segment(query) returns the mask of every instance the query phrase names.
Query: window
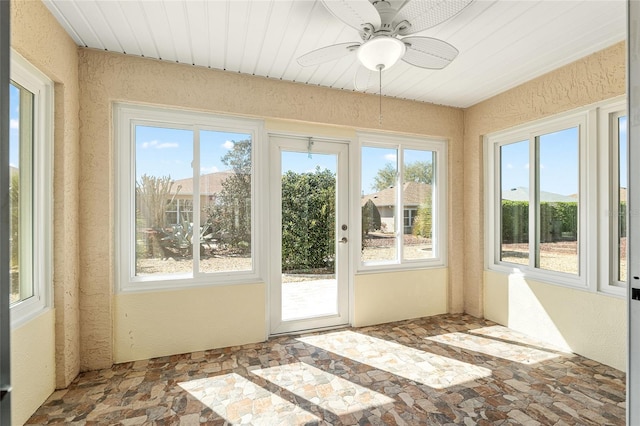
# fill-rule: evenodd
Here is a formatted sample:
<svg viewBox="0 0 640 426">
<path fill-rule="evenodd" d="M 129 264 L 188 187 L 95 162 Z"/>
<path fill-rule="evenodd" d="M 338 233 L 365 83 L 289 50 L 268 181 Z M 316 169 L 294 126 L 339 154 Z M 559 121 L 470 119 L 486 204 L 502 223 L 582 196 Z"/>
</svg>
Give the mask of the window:
<svg viewBox="0 0 640 426">
<path fill-rule="evenodd" d="M 587 248 L 582 240 L 584 235 L 583 220 L 586 216 L 585 198 L 581 176 L 581 161 L 587 148 L 586 135 L 586 117 L 584 113 L 564 119 L 552 121 L 488 138 L 492 150 L 493 170 L 491 177 L 494 183 L 490 213 L 495 225 L 493 263 L 544 276 L 555 277 L 566 284 L 585 285 L 586 266 L 583 261 Z"/>
<path fill-rule="evenodd" d="M 134 290 L 252 280 L 257 278 L 259 269 L 256 260 L 256 226 L 255 193 L 256 159 L 261 131 L 260 122 L 219 117 L 206 114 L 122 105 L 115 106 L 119 163 L 118 178 L 118 215 L 120 268 L 120 290 Z"/>
<path fill-rule="evenodd" d="M 446 146 L 445 141 L 430 141 L 366 134 L 361 134 L 361 188 L 360 192 L 361 218 L 361 269 L 384 269 L 407 265 L 413 267 L 420 265 L 443 265 L 446 254 L 445 184 Z"/>
<path fill-rule="evenodd" d="M 627 282 L 627 186 L 627 166 L 628 150 L 627 127 L 627 117 L 621 113 L 617 113 L 612 116 L 614 133 L 612 138 L 613 146 L 613 158 L 615 162 L 613 166 L 615 171 L 613 182 L 612 194 L 613 204 L 612 209 L 615 213 L 613 217 L 614 227 L 614 248 L 612 251 L 615 257 L 614 266 L 614 277 L 616 282 L 623 284 Z"/>
<path fill-rule="evenodd" d="M 486 180 L 486 252 L 488 268 L 508 273 L 518 271 L 528 277 L 562 285 L 568 285 L 623 296 L 626 278 L 626 247 L 627 225 L 626 193 L 627 181 L 627 122 L 624 99 L 601 102 L 579 110 L 490 135 L 485 138 Z"/>
<path fill-rule="evenodd" d="M 9 147 L 10 171 L 10 274 L 11 290 L 10 297 L 12 324 L 17 325 L 29 319 L 50 305 L 51 267 L 51 231 L 52 227 L 51 196 L 52 168 L 51 162 L 53 94 L 51 81 L 18 55 L 12 52 L 11 63 L 12 70 L 9 94 L 10 98 L 10 132 Z"/>
<path fill-rule="evenodd" d="M 624 296 L 627 283 L 627 232 L 628 216 L 627 205 L 628 169 L 627 165 L 628 157 L 627 118 L 624 104 L 615 104 L 602 111 L 599 124 L 601 138 L 608 141 L 601 151 L 600 167 L 604 176 L 601 187 L 607 189 L 607 193 L 602 193 L 603 206 L 602 211 L 607 213 L 601 216 L 603 222 L 601 227 L 602 237 L 609 244 L 601 244 L 601 250 L 600 255 L 603 271 L 600 275 L 601 279 L 600 289 L 604 292 Z"/>
</svg>

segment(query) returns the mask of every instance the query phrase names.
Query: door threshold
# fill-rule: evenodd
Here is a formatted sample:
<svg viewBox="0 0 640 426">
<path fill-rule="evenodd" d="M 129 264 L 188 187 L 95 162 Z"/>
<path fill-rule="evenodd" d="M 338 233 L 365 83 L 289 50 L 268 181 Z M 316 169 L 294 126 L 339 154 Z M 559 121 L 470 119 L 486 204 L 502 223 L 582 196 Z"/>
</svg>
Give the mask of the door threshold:
<svg viewBox="0 0 640 426">
<path fill-rule="evenodd" d="M 318 332 L 333 330 L 350 328 L 353 327 L 349 324 L 341 324 L 343 325 L 338 325 L 325 327 L 321 327 L 294 331 L 290 331 L 278 333 L 273 333 L 269 334 L 268 339 L 274 337 L 278 337 L 290 335 L 301 335 L 313 333 Z"/>
</svg>

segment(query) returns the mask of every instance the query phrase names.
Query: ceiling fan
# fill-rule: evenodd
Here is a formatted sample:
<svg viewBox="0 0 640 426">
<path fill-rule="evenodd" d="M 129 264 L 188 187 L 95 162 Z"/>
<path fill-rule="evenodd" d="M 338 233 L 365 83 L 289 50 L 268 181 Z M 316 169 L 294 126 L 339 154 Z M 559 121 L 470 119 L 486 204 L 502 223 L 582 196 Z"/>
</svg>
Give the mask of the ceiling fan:
<svg viewBox="0 0 640 426">
<path fill-rule="evenodd" d="M 354 82 L 355 90 L 364 90 L 371 86 L 373 72 L 379 72 L 381 82 L 381 73 L 395 64 L 400 59 L 414 66 L 427 69 L 443 69 L 458 55 L 458 50 L 449 43 L 435 38 L 411 35 L 435 26 L 453 17 L 470 4 L 472 0 L 321 0 L 325 7 L 336 17 L 359 32 L 362 42 L 348 42 L 323 47 L 300 56 L 297 60 L 301 66 L 312 66 L 339 59 L 347 55 L 356 54 L 362 66 L 356 71 Z"/>
</svg>

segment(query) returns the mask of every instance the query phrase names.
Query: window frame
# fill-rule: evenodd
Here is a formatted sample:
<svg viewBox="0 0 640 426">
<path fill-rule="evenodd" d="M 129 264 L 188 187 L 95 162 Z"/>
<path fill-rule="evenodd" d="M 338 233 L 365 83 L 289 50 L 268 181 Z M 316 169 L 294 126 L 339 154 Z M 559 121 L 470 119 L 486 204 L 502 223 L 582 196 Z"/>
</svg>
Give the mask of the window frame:
<svg viewBox="0 0 640 426">
<path fill-rule="evenodd" d="M 485 269 L 510 274 L 515 273 L 525 278 L 560 286 L 625 298 L 626 290 L 625 285 L 612 285 L 612 278 L 617 269 L 610 268 L 614 258 L 614 239 L 617 235 L 613 228 L 617 222 L 612 220 L 611 210 L 614 196 L 617 168 L 613 163 L 618 157 L 613 155 L 612 133 L 618 125 L 612 127 L 612 114 L 625 115 L 626 104 L 625 97 L 617 97 L 567 112 L 530 122 L 508 129 L 484 135 L 485 223 Z M 500 261 L 500 158 L 499 147 L 510 143 L 526 140 L 530 143 L 530 151 L 536 148 L 531 146 L 536 136 L 571 127 L 572 122 L 580 124 L 579 137 L 580 208 L 579 219 L 579 276 L 573 277 L 563 273 Z M 534 170 L 530 170 L 530 182 L 534 181 Z M 532 231 L 531 222 L 537 219 L 530 216 L 530 234 Z M 532 196 L 535 189 L 530 186 Z"/>
<path fill-rule="evenodd" d="M 251 283 L 264 281 L 265 243 L 266 215 L 257 214 L 264 211 L 266 193 L 263 162 L 264 128 L 262 120 L 226 116 L 182 109 L 126 103 L 114 103 L 113 108 L 116 164 L 115 171 L 116 194 L 115 198 L 116 252 L 116 293 L 138 292 Z M 199 170 L 200 150 L 199 131 L 217 131 L 250 134 L 252 147 L 251 211 L 251 249 L 252 269 L 242 271 L 203 272 L 199 270 L 195 273 L 135 276 L 135 190 L 132 184 L 135 174 L 135 129 L 137 125 L 190 130 L 194 131 L 194 143 L 193 170 Z M 194 224 L 199 220 L 200 212 L 199 197 L 194 195 L 192 202 Z M 194 250 L 193 261 L 195 270 L 199 265 L 199 250 Z M 200 173 L 193 173 L 194 188 L 198 188 Z"/>
<path fill-rule="evenodd" d="M 600 229 L 600 239 L 608 243 L 601 245 L 599 254 L 601 270 L 600 272 L 598 290 L 604 293 L 621 297 L 626 297 L 627 291 L 627 282 L 618 281 L 618 252 L 617 229 L 619 222 L 616 205 L 618 201 L 619 147 L 618 119 L 623 116 L 627 116 L 627 129 L 628 127 L 628 117 L 625 100 L 622 99 L 600 109 L 598 119 L 600 139 L 609 142 L 600 144 L 599 151 L 599 165 L 602 176 L 599 184 L 602 189 L 601 200 L 601 215 L 602 225 Z M 629 219 L 627 209 L 627 233 Z M 627 151 L 629 146 L 627 137 Z"/>
<path fill-rule="evenodd" d="M 588 235 L 590 212 L 590 201 L 594 196 L 593 192 L 587 184 L 588 177 L 586 173 L 588 161 L 589 145 L 589 126 L 588 111 L 581 110 L 526 124 L 506 131 L 490 134 L 485 137 L 486 179 L 486 201 L 485 205 L 488 221 L 486 227 L 486 265 L 488 269 L 503 272 L 518 272 L 529 278 L 577 288 L 586 288 L 590 274 L 588 256 L 591 246 Z M 578 127 L 578 160 L 579 186 L 578 241 L 578 275 L 561 272 L 546 270 L 535 266 L 536 248 L 538 237 L 538 211 L 540 203 L 536 201 L 538 160 L 538 139 L 543 135 Z M 529 141 L 529 164 L 537 167 L 529 167 L 529 264 L 521 265 L 500 260 L 501 242 L 501 163 L 500 148 L 516 142 Z"/>
<path fill-rule="evenodd" d="M 405 135 L 394 135 L 365 132 L 357 132 L 357 138 L 358 158 L 354 192 L 354 206 L 358 206 L 353 213 L 354 217 L 352 222 L 357 224 L 357 247 L 354 251 L 354 262 L 356 273 L 370 273 L 447 267 L 448 250 L 448 208 L 447 204 L 448 196 L 448 140 L 436 138 L 423 138 Z M 434 257 L 425 259 L 403 259 L 404 211 L 396 212 L 395 228 L 397 258 L 391 261 L 363 262 L 360 247 L 362 247 L 362 212 L 361 208 L 362 180 L 362 151 L 364 147 L 396 149 L 398 170 L 396 198 L 396 206 L 403 206 L 403 189 L 402 173 L 404 169 L 404 150 L 413 150 L 432 151 L 434 155 L 435 181 L 433 188 L 434 193 L 433 200 L 433 245 Z"/>
<path fill-rule="evenodd" d="M 33 94 L 33 114 L 32 177 L 32 236 L 31 241 L 33 296 L 11 304 L 11 326 L 15 329 L 53 306 L 52 287 L 53 225 L 53 157 L 54 88 L 51 80 L 15 51 L 11 49 L 11 81 L 16 83 Z"/>
</svg>

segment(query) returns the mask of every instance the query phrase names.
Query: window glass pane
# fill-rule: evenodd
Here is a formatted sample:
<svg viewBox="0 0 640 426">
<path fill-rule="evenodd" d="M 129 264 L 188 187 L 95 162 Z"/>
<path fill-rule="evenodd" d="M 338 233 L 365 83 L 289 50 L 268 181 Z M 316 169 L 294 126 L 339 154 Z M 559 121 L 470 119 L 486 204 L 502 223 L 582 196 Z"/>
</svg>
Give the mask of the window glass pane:
<svg viewBox="0 0 640 426">
<path fill-rule="evenodd" d="M 501 261 L 525 265 L 529 265 L 529 141 L 523 141 L 500 146 L 500 186 L 501 190 L 500 235 L 501 246 L 500 257 Z"/>
<path fill-rule="evenodd" d="M 409 260 L 430 258 L 434 257 L 432 242 L 433 208 L 433 193 L 434 159 L 435 155 L 432 151 L 416 150 L 404 150 L 404 166 L 403 170 L 404 178 L 402 197 L 404 223 L 403 224 L 403 258 Z"/>
<path fill-rule="evenodd" d="M 33 170 L 33 114 L 34 95 L 16 83 L 10 83 L 10 134 L 9 151 L 10 173 L 10 278 L 11 284 L 10 303 L 16 303 L 28 299 L 34 295 L 33 278 L 33 182 L 32 176 Z"/>
<path fill-rule="evenodd" d="M 211 131 L 200 131 L 200 138 L 200 272 L 245 271 L 252 269 L 251 248 L 251 224 L 252 148 L 251 135 Z"/>
<path fill-rule="evenodd" d="M 193 132 L 188 130 L 144 126 L 138 125 L 135 129 L 136 222 L 135 220 L 136 252 L 135 274 L 139 276 L 146 275 L 164 275 L 180 273 L 191 273 L 193 269 L 192 243 L 193 223 L 192 205 L 193 201 L 192 167 L 193 155 Z"/>
<path fill-rule="evenodd" d="M 398 169 L 397 160 L 397 150 L 392 148 L 362 147 L 362 194 L 361 198 L 362 218 L 362 262 L 376 262 L 393 261 L 397 259 L 396 238 L 396 204 L 397 194 L 396 190 Z"/>
<path fill-rule="evenodd" d="M 538 186 L 536 193 L 539 204 L 537 211 L 538 231 L 537 229 L 536 266 L 542 269 L 574 274 L 578 274 L 579 262 L 578 252 L 579 170 L 579 134 L 578 127 L 568 129 L 543 135 L 537 138 L 538 148 L 538 164 L 537 168 Z"/>
<path fill-rule="evenodd" d="M 627 282 L 627 186 L 627 155 L 628 151 L 627 132 L 627 117 L 623 116 L 618 118 L 618 178 L 618 230 L 617 235 L 618 245 L 618 280 L 622 282 Z"/>
</svg>

